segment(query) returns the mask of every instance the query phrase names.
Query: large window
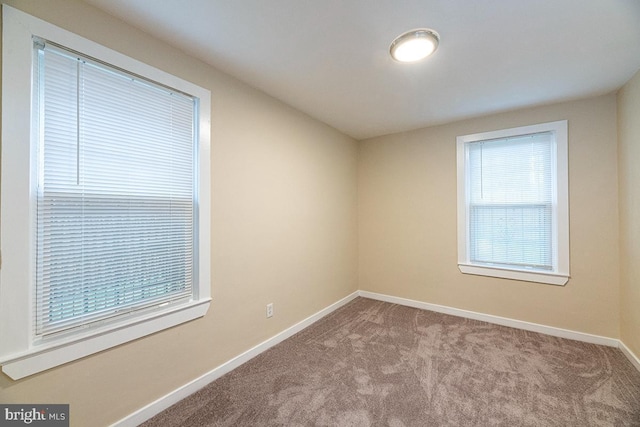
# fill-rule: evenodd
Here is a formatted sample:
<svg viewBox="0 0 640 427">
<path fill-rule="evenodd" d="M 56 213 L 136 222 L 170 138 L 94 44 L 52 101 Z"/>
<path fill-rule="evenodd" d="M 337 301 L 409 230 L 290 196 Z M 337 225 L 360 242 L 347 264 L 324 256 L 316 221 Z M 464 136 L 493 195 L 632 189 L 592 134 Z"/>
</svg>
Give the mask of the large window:
<svg viewBox="0 0 640 427">
<path fill-rule="evenodd" d="M 7 374 L 17 378 L 203 315 L 209 305 L 209 185 L 208 115 L 210 108 L 208 91 L 4 6 L 4 75 L 17 79 L 16 84 L 3 86 L 3 133 L 2 182 L 2 252 L 4 260 L 0 282 L 0 343 L 0 359 Z"/>
<path fill-rule="evenodd" d="M 120 316 L 146 308 L 190 298 L 193 290 L 194 245 L 196 229 L 194 221 L 196 142 L 195 133 L 197 100 L 49 43 L 37 38 L 34 42 L 34 117 L 38 156 L 33 168 L 36 173 L 36 225 L 34 229 L 36 278 L 36 334 L 42 337 Z"/>
<path fill-rule="evenodd" d="M 567 129 L 565 121 L 457 137 L 458 161 L 458 219 L 459 267 L 463 273 L 475 274 L 554 284 L 565 284 L 569 276 L 568 255 Z"/>
</svg>

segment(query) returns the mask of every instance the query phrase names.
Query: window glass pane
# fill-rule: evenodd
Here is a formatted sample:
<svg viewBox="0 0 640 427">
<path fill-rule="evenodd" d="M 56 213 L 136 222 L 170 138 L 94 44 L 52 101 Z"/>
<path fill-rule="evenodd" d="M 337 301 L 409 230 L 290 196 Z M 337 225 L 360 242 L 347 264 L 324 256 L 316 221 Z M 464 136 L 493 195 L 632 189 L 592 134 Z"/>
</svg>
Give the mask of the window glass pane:
<svg viewBox="0 0 640 427">
<path fill-rule="evenodd" d="M 195 99 L 51 46 L 43 47 L 36 45 L 38 92 L 36 99 L 40 119 L 37 202 L 36 313 L 36 335 L 46 335 L 176 300 L 189 299 L 192 295 L 194 275 L 195 131 Z"/>
<path fill-rule="evenodd" d="M 469 159 L 470 203 L 525 203 L 550 202 L 552 197 L 552 149 L 550 132 L 528 136 L 477 142 L 469 144 Z"/>
<path fill-rule="evenodd" d="M 551 208 L 547 205 L 470 205 L 470 258 L 471 262 L 501 265 L 509 265 L 549 270 L 552 268 L 551 235 Z"/>
<path fill-rule="evenodd" d="M 553 135 L 549 132 L 537 134 L 468 143 L 468 178 L 469 258 L 471 262 L 501 266 L 545 270 L 553 270 L 553 241 L 552 237 L 553 183 L 552 169 L 553 159 Z"/>
</svg>

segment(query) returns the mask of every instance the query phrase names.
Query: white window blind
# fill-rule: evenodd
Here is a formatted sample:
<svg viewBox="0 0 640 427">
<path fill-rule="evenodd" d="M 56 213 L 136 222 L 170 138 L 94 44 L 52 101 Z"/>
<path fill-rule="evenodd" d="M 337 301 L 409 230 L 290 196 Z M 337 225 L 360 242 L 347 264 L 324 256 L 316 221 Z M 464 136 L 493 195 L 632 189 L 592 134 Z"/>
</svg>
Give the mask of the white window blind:
<svg viewBox="0 0 640 427">
<path fill-rule="evenodd" d="M 555 244 L 553 234 L 554 186 L 554 137 L 552 132 L 542 132 L 534 134 L 467 143 L 468 214 L 469 262 L 476 264 L 521 269 L 553 271 Z"/>
<path fill-rule="evenodd" d="M 196 137 L 197 99 L 51 44 L 36 40 L 34 44 L 34 133 L 37 137 L 36 176 L 35 276 L 35 334 L 42 337 L 129 314 L 134 311 L 150 309 L 194 297 L 196 246 Z"/>
</svg>

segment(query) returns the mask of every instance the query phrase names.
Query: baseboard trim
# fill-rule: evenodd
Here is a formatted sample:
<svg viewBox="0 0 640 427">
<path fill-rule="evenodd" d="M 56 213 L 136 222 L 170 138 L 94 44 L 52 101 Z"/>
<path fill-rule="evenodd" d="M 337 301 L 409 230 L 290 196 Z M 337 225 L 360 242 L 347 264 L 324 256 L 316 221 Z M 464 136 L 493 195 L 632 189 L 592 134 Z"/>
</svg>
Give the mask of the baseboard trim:
<svg viewBox="0 0 640 427">
<path fill-rule="evenodd" d="M 619 345 L 618 347 L 631 363 L 635 366 L 638 371 L 640 371 L 640 358 L 633 353 L 622 341 L 619 341 Z"/>
<path fill-rule="evenodd" d="M 281 342 L 306 328 L 332 312 L 348 303 L 359 296 L 359 292 L 355 292 L 336 302 L 283 331 L 219 366 L 151 403 L 113 424 L 114 427 L 135 427 L 209 384 L 220 377 Z"/>
<path fill-rule="evenodd" d="M 590 343 L 614 347 L 619 347 L 620 343 L 617 339 L 568 330 L 539 324 L 470 311 L 408 299 L 366 291 L 358 291 L 359 296 L 363 297 L 397 304 L 466 318 L 483 321 L 490 323 L 544 334 L 564 338 Z"/>
</svg>

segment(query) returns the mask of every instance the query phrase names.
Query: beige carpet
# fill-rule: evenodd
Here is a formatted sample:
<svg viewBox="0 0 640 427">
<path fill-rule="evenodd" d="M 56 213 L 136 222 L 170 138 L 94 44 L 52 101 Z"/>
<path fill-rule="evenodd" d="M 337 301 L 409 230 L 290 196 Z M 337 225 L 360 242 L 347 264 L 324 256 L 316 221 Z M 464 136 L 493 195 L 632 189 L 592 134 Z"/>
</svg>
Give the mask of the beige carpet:
<svg viewBox="0 0 640 427">
<path fill-rule="evenodd" d="M 640 426 L 640 374 L 618 349 L 578 342 L 362 298 L 358 298 L 305 330 L 262 354 L 148 421 L 144 426 L 521 426 Z"/>
</svg>

